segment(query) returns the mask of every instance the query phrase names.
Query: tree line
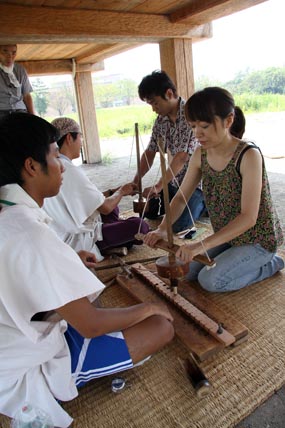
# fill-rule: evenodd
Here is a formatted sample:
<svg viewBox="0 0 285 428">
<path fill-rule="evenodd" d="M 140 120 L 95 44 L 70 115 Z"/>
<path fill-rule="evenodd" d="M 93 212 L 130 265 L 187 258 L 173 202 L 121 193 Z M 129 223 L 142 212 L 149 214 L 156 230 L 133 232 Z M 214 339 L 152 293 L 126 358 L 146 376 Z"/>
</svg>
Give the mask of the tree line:
<svg viewBox="0 0 285 428">
<path fill-rule="evenodd" d="M 221 86 L 229 90 L 235 97 L 237 104 L 246 111 L 259 111 L 265 108 L 273 110 L 281 110 L 285 109 L 285 67 L 270 67 L 264 70 L 256 71 L 245 70 L 238 72 L 232 80 L 225 82 L 214 80 L 206 76 L 199 77 L 195 82 L 196 91 L 207 86 Z M 49 107 L 53 108 L 59 117 L 67 113 L 76 111 L 76 104 L 74 91 L 71 81 L 62 83 L 58 86 L 48 87 L 41 78 L 36 78 L 32 81 L 34 90 L 33 96 L 35 107 L 39 115 L 45 116 Z M 93 82 L 93 89 L 96 108 L 102 108 L 133 105 L 138 103 L 137 84 L 133 79 L 119 79 L 115 81 L 105 82 L 95 78 Z"/>
<path fill-rule="evenodd" d="M 243 71 L 239 71 L 233 79 L 229 81 L 223 82 L 211 79 L 206 76 L 199 77 L 195 83 L 196 90 L 198 90 L 208 86 L 221 86 L 227 89 L 235 95 L 250 93 L 258 95 L 265 94 L 276 94 L 285 95 L 285 67 L 280 68 L 276 67 L 270 67 L 263 70 L 257 71 L 251 71 L 248 69 Z"/>
</svg>

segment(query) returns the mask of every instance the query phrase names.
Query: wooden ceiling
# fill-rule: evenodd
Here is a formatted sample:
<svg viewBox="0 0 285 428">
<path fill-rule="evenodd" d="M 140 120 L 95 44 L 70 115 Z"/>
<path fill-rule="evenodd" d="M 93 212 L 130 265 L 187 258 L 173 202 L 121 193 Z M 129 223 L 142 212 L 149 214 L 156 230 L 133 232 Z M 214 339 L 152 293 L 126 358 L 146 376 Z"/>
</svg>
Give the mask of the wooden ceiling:
<svg viewBox="0 0 285 428">
<path fill-rule="evenodd" d="M 195 41 L 212 36 L 211 21 L 261 3 L 267 0 L 18 0 L 6 1 L 0 0 L 0 44 L 18 43 L 17 61 L 27 62 L 44 61 L 52 66 L 57 60 L 74 61 L 80 65 L 100 64 L 105 59 L 116 54 L 146 43 L 158 43 L 166 39 L 177 38 L 191 39 Z"/>
</svg>

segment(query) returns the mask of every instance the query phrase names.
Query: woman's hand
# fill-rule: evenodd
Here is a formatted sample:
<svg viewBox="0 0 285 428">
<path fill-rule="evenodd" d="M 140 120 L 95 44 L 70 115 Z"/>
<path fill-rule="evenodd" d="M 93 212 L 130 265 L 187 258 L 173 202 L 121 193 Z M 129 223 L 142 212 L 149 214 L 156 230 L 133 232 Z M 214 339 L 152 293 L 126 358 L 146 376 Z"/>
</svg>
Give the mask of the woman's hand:
<svg viewBox="0 0 285 428">
<path fill-rule="evenodd" d="M 166 239 L 167 237 L 167 232 L 159 228 L 155 230 L 150 232 L 145 235 L 143 240 L 145 244 L 153 248 L 158 241 L 162 239 Z"/>
<path fill-rule="evenodd" d="M 203 254 L 203 248 L 200 242 L 198 242 L 194 244 L 185 244 L 179 247 L 179 248 L 176 253 L 176 257 L 177 257 L 183 261 L 183 262 L 190 263 L 196 255 L 201 254 Z"/>
<path fill-rule="evenodd" d="M 77 253 L 81 259 L 84 265 L 89 268 L 94 268 L 96 264 L 96 258 L 95 254 L 92 253 L 84 250 L 81 250 L 77 252 Z"/>
</svg>

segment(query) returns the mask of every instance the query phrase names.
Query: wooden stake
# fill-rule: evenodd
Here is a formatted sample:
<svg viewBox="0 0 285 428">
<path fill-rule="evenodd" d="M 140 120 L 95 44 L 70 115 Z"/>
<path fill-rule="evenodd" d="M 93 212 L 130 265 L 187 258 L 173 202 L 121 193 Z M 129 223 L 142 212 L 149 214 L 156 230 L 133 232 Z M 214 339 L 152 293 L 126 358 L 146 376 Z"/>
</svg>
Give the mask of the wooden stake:
<svg viewBox="0 0 285 428">
<path fill-rule="evenodd" d="M 135 123 L 135 134 L 136 148 L 137 166 L 138 186 L 138 199 L 133 200 L 133 210 L 135 213 L 139 213 L 139 216 L 142 217 L 142 214 L 145 208 L 146 203 L 146 199 L 142 196 L 142 180 L 140 166 L 140 153 L 139 140 L 139 136 L 138 123 Z"/>
</svg>

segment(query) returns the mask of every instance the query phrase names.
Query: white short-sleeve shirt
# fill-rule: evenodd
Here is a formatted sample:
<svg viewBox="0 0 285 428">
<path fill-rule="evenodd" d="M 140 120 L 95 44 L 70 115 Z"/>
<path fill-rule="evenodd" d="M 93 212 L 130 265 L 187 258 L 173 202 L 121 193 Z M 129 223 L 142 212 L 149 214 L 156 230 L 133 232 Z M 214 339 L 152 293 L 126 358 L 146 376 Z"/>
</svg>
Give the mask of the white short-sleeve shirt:
<svg viewBox="0 0 285 428">
<path fill-rule="evenodd" d="M 58 195 L 46 199 L 44 205 L 44 209 L 53 220 L 51 226 L 61 238 L 66 243 L 77 251 L 82 250 L 91 251 L 95 253 L 97 261 L 101 261 L 103 258 L 95 242 L 103 239 L 102 234 L 102 223 L 100 213 L 96 210 L 104 203 L 105 199 L 103 194 L 89 179 L 81 169 L 73 164 L 66 156 L 60 155 L 61 161 L 65 169 L 63 176 L 63 182 Z"/>
<path fill-rule="evenodd" d="M 55 399 L 66 401 L 74 398 L 78 393 L 71 375 L 71 366 L 69 350 L 64 335 L 67 325 L 64 320 L 55 322 L 43 321 L 30 321 L 35 313 L 53 310 L 79 298 L 87 297 L 92 301 L 104 289 L 104 285 L 85 267 L 76 252 L 62 241 L 48 226 L 49 217 L 21 187 L 15 184 L 0 187 L 0 197 L 2 209 L 0 213 L 0 263 L 1 279 L 0 302 L 0 412 L 12 418 L 23 402 L 28 401 L 50 413 L 55 426 L 66 428 L 71 424 L 72 419 L 62 408 Z"/>
</svg>

